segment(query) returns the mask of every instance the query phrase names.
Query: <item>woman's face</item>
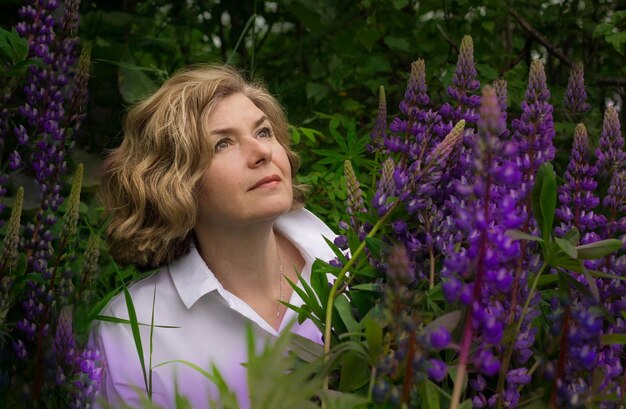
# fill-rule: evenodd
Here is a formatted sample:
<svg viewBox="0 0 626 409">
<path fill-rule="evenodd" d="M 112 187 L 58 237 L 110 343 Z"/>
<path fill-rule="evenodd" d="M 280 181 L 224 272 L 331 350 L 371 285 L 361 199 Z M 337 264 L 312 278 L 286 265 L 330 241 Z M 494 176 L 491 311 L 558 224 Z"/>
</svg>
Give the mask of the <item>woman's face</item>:
<svg viewBox="0 0 626 409">
<path fill-rule="evenodd" d="M 199 217 L 197 223 L 207 226 L 236 227 L 274 219 L 290 210 L 293 198 L 290 164 L 285 150 L 276 138 L 269 120 L 261 110 L 244 94 L 237 93 L 221 99 L 206 120 L 205 125 L 208 134 L 207 141 L 215 152 L 199 191 Z"/>
</svg>

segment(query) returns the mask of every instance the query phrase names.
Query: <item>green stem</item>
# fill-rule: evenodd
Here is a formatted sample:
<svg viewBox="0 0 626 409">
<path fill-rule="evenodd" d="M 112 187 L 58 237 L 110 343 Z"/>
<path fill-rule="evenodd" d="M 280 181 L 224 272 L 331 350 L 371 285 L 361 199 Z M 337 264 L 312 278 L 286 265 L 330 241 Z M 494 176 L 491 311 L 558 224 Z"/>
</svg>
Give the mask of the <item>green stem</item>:
<svg viewBox="0 0 626 409">
<path fill-rule="evenodd" d="M 506 351 L 500 371 L 496 393 L 500 398 L 504 389 L 504 383 L 512 355 L 516 337 L 519 333 L 530 304 L 541 276 L 548 265 L 548 264 L 545 260 L 537 274 L 530 290 L 514 332 Z M 499 398 L 498 400 L 497 409 L 501 409 L 503 401 Z"/>
<path fill-rule="evenodd" d="M 367 398 L 368 402 L 372 402 L 373 396 L 373 390 L 376 377 L 377 369 L 376 365 L 372 365 L 372 367 L 369 385 L 368 390 Z"/>
<path fill-rule="evenodd" d="M 365 239 L 351 256 L 350 260 L 346 264 L 339 273 L 330 291 L 327 303 L 326 310 L 324 337 L 324 362 L 326 363 L 330 357 L 330 350 L 332 323 L 332 316 L 334 300 L 338 294 L 338 290 L 346 274 L 364 250 L 366 246 L 366 239 L 374 236 L 384 223 L 388 217 L 395 209 L 399 202 L 396 200 L 387 212 L 381 217 L 368 234 Z M 328 389 L 329 379 L 329 375 L 325 376 L 323 385 L 323 389 Z"/>
</svg>

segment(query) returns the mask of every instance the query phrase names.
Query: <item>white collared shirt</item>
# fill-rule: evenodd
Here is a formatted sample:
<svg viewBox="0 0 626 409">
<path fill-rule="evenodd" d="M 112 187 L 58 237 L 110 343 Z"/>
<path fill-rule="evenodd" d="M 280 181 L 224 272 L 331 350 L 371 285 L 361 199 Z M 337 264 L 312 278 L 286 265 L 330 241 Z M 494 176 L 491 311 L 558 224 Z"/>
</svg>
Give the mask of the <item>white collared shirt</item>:
<svg viewBox="0 0 626 409">
<path fill-rule="evenodd" d="M 186 360 L 210 372 L 212 363 L 217 367 L 229 386 L 237 395 L 241 408 L 248 408 L 250 403 L 247 387 L 245 367 L 241 365 L 247 361 L 246 329 L 250 323 L 258 344 L 277 336 L 298 314 L 288 308 L 278 332 L 242 300 L 225 289 L 206 265 L 196 248 L 192 247 L 189 253 L 176 260 L 147 278 L 131 286 L 130 290 L 138 321 L 149 325 L 140 327 L 145 364 L 148 369 L 150 360 L 150 326 L 154 293 L 154 326 L 152 353 L 152 367 L 164 362 L 175 360 Z M 146 396 L 143 373 L 134 342 L 130 325 L 100 322 L 93 331 L 93 337 L 104 356 L 106 372 L 102 395 L 114 407 L 118 407 L 122 401 L 136 408 L 141 398 Z M 209 399 L 218 400 L 217 388 L 206 377 L 184 364 L 172 363 L 153 369 L 152 378 L 153 402 L 168 408 L 174 407 L 175 388 L 177 383 L 179 393 L 189 400 L 193 408 L 209 408 Z M 336 236 L 322 221 L 303 208 L 279 217 L 274 227 L 294 244 L 306 262 L 301 276 L 309 282 L 312 263 L 318 258 L 327 261 L 335 256 L 322 237 L 332 239 Z M 118 294 L 101 315 L 128 319 L 127 307 L 123 294 Z M 322 344 L 320 332 L 311 321 L 307 320 L 300 325 L 296 321 L 291 331 Z M 288 302 L 301 307 L 303 301 L 294 290 Z M 179 328 L 159 328 L 158 326 L 177 326 Z"/>
</svg>

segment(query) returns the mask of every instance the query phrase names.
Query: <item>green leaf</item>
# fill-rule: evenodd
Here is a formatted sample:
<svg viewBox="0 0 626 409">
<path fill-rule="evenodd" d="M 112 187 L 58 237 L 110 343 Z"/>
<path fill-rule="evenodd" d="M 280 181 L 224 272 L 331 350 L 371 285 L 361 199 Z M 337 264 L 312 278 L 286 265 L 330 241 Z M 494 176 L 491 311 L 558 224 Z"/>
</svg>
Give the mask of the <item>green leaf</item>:
<svg viewBox="0 0 626 409">
<path fill-rule="evenodd" d="M 325 98 L 329 93 L 329 87 L 323 84 L 316 83 L 312 82 L 307 83 L 305 88 L 307 97 L 307 99 L 314 100 L 315 102 L 319 102 Z"/>
<path fill-rule="evenodd" d="M 600 340 L 601 344 L 604 345 L 626 345 L 626 334 L 620 333 L 616 334 L 605 334 L 601 335 Z"/>
<path fill-rule="evenodd" d="M 98 320 L 105 322 L 115 323 L 119 324 L 132 325 L 130 320 L 110 316 L 96 315 L 93 319 Z M 155 328 L 161 328 L 172 329 L 181 328 L 177 326 L 158 325 L 154 325 Z M 151 326 L 151 324 L 137 322 L 137 325 L 142 326 Z"/>
<path fill-rule="evenodd" d="M 366 237 L 366 245 L 374 257 L 380 257 L 384 256 L 387 252 L 390 246 L 388 243 L 380 239 L 373 237 Z"/>
<path fill-rule="evenodd" d="M 121 276 L 119 269 L 115 266 L 119 278 L 122 283 L 122 287 L 125 299 L 132 334 L 138 356 L 141 366 L 143 374 L 146 392 L 151 399 L 152 393 L 148 386 L 148 375 L 147 375 L 142 343 L 139 328 L 138 321 L 132 298 L 128 289 Z"/>
<path fill-rule="evenodd" d="M 555 236 L 554 240 L 557 245 L 561 251 L 571 258 L 576 259 L 577 257 L 577 251 L 575 247 L 567 240 L 560 238 L 556 238 Z"/>
<path fill-rule="evenodd" d="M 593 32 L 593 38 L 603 37 L 611 33 L 614 27 L 612 24 L 608 23 L 602 23 L 597 26 L 596 27 Z"/>
<path fill-rule="evenodd" d="M 341 361 L 339 388 L 342 391 L 351 392 L 357 390 L 369 382 L 369 375 L 368 364 L 361 356 L 351 352 L 348 352 L 343 354 Z"/>
<path fill-rule="evenodd" d="M 311 142 L 316 142 L 317 139 L 316 136 L 322 136 L 322 133 L 314 129 L 301 127 L 300 130 Z"/>
<path fill-rule="evenodd" d="M 295 145 L 299 144 L 301 139 L 300 134 L 297 127 L 291 126 L 290 127 L 292 143 Z"/>
<path fill-rule="evenodd" d="M 256 19 L 257 15 L 256 14 L 252 14 L 248 19 L 242 31 L 241 32 L 239 37 L 234 48 L 233 48 L 232 52 L 227 60 L 226 65 L 232 65 L 233 61 L 232 60 L 233 57 L 237 51 L 241 43 L 241 42 L 246 35 L 252 24 Z"/>
<path fill-rule="evenodd" d="M 467 399 L 460 404 L 459 409 L 471 409 L 473 408 L 473 404 L 471 399 Z"/>
<path fill-rule="evenodd" d="M 442 406 L 440 406 L 439 392 L 435 384 L 431 383 L 433 382 L 428 379 L 426 379 L 420 382 L 419 382 L 417 386 L 418 394 L 422 403 L 422 407 L 426 409 L 438 409 Z"/>
<path fill-rule="evenodd" d="M 359 29 L 358 33 L 357 38 L 360 44 L 362 44 L 365 49 L 369 52 L 371 52 L 372 48 L 376 41 L 380 38 L 380 34 L 378 30 L 376 30 L 366 27 Z"/>
<path fill-rule="evenodd" d="M 424 332 L 427 334 L 436 330 L 443 326 L 450 332 L 453 332 L 463 317 L 463 313 L 459 310 L 460 311 L 453 311 L 445 314 L 437 318 L 431 322 L 424 328 Z"/>
<path fill-rule="evenodd" d="M 546 242 L 552 233 L 552 229 L 557 200 L 557 188 L 556 177 L 552 165 L 548 162 L 541 165 L 537 173 L 532 191 L 531 200 L 533 211 L 544 240 Z"/>
<path fill-rule="evenodd" d="M 354 409 L 365 408 L 368 403 L 367 399 L 357 394 L 345 393 L 329 389 L 321 389 L 317 394 L 324 403 L 327 409 Z"/>
<path fill-rule="evenodd" d="M 384 41 L 387 46 L 393 50 L 407 52 L 410 50 L 410 44 L 405 38 L 393 37 L 386 37 L 385 36 Z"/>
<path fill-rule="evenodd" d="M 575 278 L 571 276 L 569 272 L 560 271 L 559 274 L 560 290 L 562 289 L 563 285 L 562 283 L 566 283 L 567 287 L 572 287 L 581 294 L 591 298 L 596 298 L 598 289 L 595 286 L 595 295 L 592 289 L 587 287 Z M 569 292 L 567 296 L 569 299 Z"/>
<path fill-rule="evenodd" d="M 14 27 L 10 32 L 4 29 L 0 28 L 0 52 L 6 56 L 10 61 L 14 65 L 24 61 L 27 58 L 29 49 L 28 40 L 25 38 L 21 38 Z"/>
<path fill-rule="evenodd" d="M 341 263 L 345 265 L 348 261 L 347 257 L 343 254 L 343 253 L 332 241 L 325 237 L 323 237 L 326 242 L 330 248 L 341 262 Z"/>
<path fill-rule="evenodd" d="M 625 53 L 624 52 L 624 46 L 626 43 L 626 31 L 622 31 L 615 33 L 613 33 L 605 37 L 605 41 L 613 46 L 614 49 L 621 54 Z"/>
<path fill-rule="evenodd" d="M 489 33 L 492 33 L 495 27 L 495 22 L 490 20 L 483 20 L 481 24 Z"/>
<path fill-rule="evenodd" d="M 118 64 L 120 68 L 118 72 L 118 84 L 119 90 L 125 102 L 129 103 L 133 103 L 142 99 L 153 93 L 157 89 L 157 85 L 144 72 L 145 70 L 139 70 L 130 56 L 131 55 L 126 55 L 122 61 Z"/>
<path fill-rule="evenodd" d="M 382 287 L 378 284 L 374 283 L 365 283 L 361 284 L 351 285 L 350 288 L 352 290 L 359 290 L 363 291 L 380 292 Z"/>
<path fill-rule="evenodd" d="M 577 227 L 573 227 L 564 235 L 563 239 L 567 240 L 570 244 L 575 245 L 573 246 L 577 245 L 580 239 L 580 232 L 575 228 Z"/>
<path fill-rule="evenodd" d="M 297 293 L 304 302 L 307 307 L 319 318 L 323 317 L 322 313 L 322 309 L 313 293 L 313 291 L 304 281 L 300 275 L 298 274 L 299 279 L 303 285 L 307 285 L 304 290 L 295 283 L 285 276 L 285 278 L 294 291 Z"/>
<path fill-rule="evenodd" d="M 324 310 L 327 303 L 330 292 L 329 283 L 328 278 L 326 273 L 327 267 L 333 269 L 337 268 L 330 266 L 325 262 L 321 260 L 317 259 L 313 263 L 311 275 L 311 284 Z M 324 313 L 325 316 L 325 310 Z"/>
<path fill-rule="evenodd" d="M 370 313 L 362 321 L 365 331 L 365 335 L 368 346 L 369 353 L 371 361 L 374 362 L 378 359 L 379 355 L 382 353 L 383 337 L 383 330 L 377 321 Z"/>
<path fill-rule="evenodd" d="M 586 280 L 589 286 L 589 288 L 593 296 L 594 300 L 598 303 L 600 302 L 599 290 L 596 283 L 595 279 L 589 274 L 588 270 L 584 267 L 583 263 L 581 263 L 582 271 L 582 273 Z"/>
<path fill-rule="evenodd" d="M 618 250 L 623 247 L 623 242 L 619 240 L 615 239 L 609 239 L 583 245 L 575 247 L 578 253 L 578 258 L 583 260 L 592 259 L 597 259 L 608 255 Z"/>
<path fill-rule="evenodd" d="M 602 272 L 595 270 L 588 270 L 590 274 L 594 277 L 612 279 L 624 281 L 626 281 L 626 277 L 607 273 Z"/>
<path fill-rule="evenodd" d="M 553 283 L 557 281 L 558 279 L 558 275 L 556 274 L 544 274 L 539 278 L 537 286 L 540 287 L 548 285 Z"/>
<path fill-rule="evenodd" d="M 289 345 L 290 347 L 290 351 L 294 353 L 301 359 L 306 362 L 310 363 L 315 361 L 322 357 L 324 354 L 323 346 L 307 338 L 300 335 L 294 333 L 291 337 Z"/>
<path fill-rule="evenodd" d="M 360 332 L 360 326 L 353 316 L 352 310 L 352 306 L 347 297 L 341 295 L 335 298 L 334 306 L 338 313 L 340 317 L 348 332 Z"/>
<path fill-rule="evenodd" d="M 184 360 L 171 360 L 169 361 L 163 362 L 156 365 L 152 368 L 154 369 L 158 368 L 158 367 L 174 363 L 180 363 L 189 367 L 201 374 L 212 382 L 217 384 L 218 381 L 216 377 L 211 374 L 197 365 L 191 362 Z"/>
<path fill-rule="evenodd" d="M 574 271 L 582 274 L 582 264 L 580 260 L 570 257 L 566 255 L 561 255 L 557 254 L 556 256 L 553 256 L 549 259 L 548 264 L 553 267 L 557 268 L 558 267 L 568 270 Z"/>
<path fill-rule="evenodd" d="M 531 235 L 531 234 L 515 229 L 510 229 L 505 232 L 505 235 L 515 240 L 529 240 L 533 241 L 542 242 L 543 244 L 543 239 L 539 237 Z"/>
</svg>

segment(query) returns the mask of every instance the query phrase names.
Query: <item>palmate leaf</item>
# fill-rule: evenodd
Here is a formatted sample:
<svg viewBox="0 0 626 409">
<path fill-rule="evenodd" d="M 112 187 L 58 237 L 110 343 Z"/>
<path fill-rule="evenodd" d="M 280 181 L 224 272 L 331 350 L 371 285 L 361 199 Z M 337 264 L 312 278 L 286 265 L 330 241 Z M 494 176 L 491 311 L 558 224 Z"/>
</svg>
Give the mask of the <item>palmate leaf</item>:
<svg viewBox="0 0 626 409">
<path fill-rule="evenodd" d="M 271 342 L 266 343 L 260 353 L 255 353 L 255 342 L 251 327 L 248 331 L 249 354 L 247 366 L 248 372 L 248 384 L 251 401 L 251 407 L 257 409 L 287 409 L 296 408 L 311 409 L 319 407 L 311 400 L 321 388 L 324 377 L 335 360 L 332 359 L 325 363 L 322 358 L 305 365 L 296 365 L 297 357 L 292 354 L 286 354 L 290 347 L 292 335 L 289 327 L 276 339 Z"/>
<path fill-rule="evenodd" d="M 10 32 L 1 28 L 0 29 L 0 55 L 3 55 L 10 63 L 14 65 L 24 61 L 28 55 L 29 47 L 28 39 L 20 37 L 15 28 L 13 28 Z"/>
</svg>

